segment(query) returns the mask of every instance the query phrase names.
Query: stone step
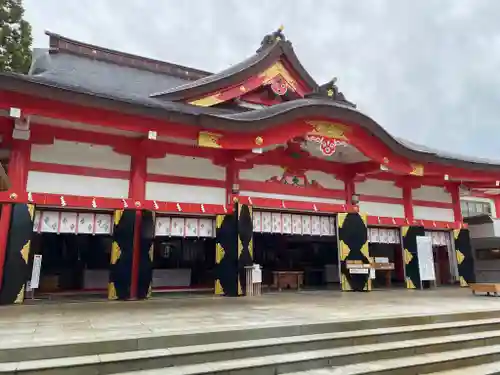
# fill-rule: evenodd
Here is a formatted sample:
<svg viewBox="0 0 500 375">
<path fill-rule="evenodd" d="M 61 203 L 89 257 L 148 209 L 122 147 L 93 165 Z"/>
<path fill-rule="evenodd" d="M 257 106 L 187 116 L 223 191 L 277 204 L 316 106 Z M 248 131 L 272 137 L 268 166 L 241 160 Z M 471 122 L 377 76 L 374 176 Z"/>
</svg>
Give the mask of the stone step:
<svg viewBox="0 0 500 375">
<path fill-rule="evenodd" d="M 474 366 L 463 367 L 459 369 L 454 369 L 454 370 L 434 372 L 427 375 L 496 375 L 500 374 L 500 362 L 493 362 L 490 363 Z"/>
<path fill-rule="evenodd" d="M 388 359 L 369 362 L 364 362 L 355 364 L 288 373 L 285 375 L 403 375 L 418 375 L 422 374 L 435 375 L 487 375 L 500 374 L 500 344 L 469 349 L 462 349 L 437 353 L 410 356 L 401 358 Z M 137 372 L 134 374 L 146 374 L 149 372 Z"/>
<path fill-rule="evenodd" d="M 274 355 L 256 354 L 250 357 L 230 360 L 231 354 L 245 349 L 243 343 L 233 343 L 231 347 L 224 350 L 220 347 L 216 349 L 205 346 L 198 347 L 196 351 L 189 352 L 190 348 L 176 348 L 76 357 L 0 364 L 0 374 L 23 374 L 27 375 L 42 374 L 58 375 L 63 374 L 114 374 L 119 373 L 133 375 L 144 374 L 183 375 L 221 374 L 225 373 L 240 374 L 272 375 L 327 367 L 332 365 L 341 366 L 384 359 L 407 357 L 415 355 L 463 349 L 472 349 L 489 345 L 500 345 L 500 330 L 479 332 L 456 335 L 362 345 L 348 346 L 330 349 L 304 351 Z M 225 359 L 221 359 L 221 353 L 227 353 Z"/>
<path fill-rule="evenodd" d="M 401 333 L 399 337 L 395 336 L 389 340 L 399 340 L 412 338 L 403 333 L 407 330 L 411 331 L 411 335 L 416 335 L 417 330 L 439 330 L 435 335 L 454 334 L 471 332 L 471 326 L 477 326 L 475 330 L 497 330 L 500 320 L 498 311 L 484 311 L 425 316 L 421 315 L 407 317 L 371 319 L 351 321 L 324 322 L 311 324 L 275 326 L 229 330 L 220 330 L 211 332 L 194 330 L 188 331 L 181 331 L 166 335 L 145 335 L 115 339 L 88 341 L 75 341 L 61 342 L 56 345 L 50 341 L 15 347 L 0 347 L 0 363 L 87 356 L 158 349 L 182 347 L 196 345 L 206 345 L 236 342 L 272 339 L 278 339 L 282 341 L 286 338 L 294 337 L 289 344 L 309 342 L 313 340 L 318 343 L 318 347 L 310 346 L 310 350 L 323 347 L 324 343 L 337 337 L 328 334 L 353 333 L 363 336 L 362 331 L 376 330 L 371 333 L 367 332 L 368 336 L 376 337 L 382 340 L 379 329 L 392 334 Z M 299 336 L 321 335 L 326 333 L 326 336 L 306 337 L 302 340 L 294 341 Z M 370 343 L 369 338 L 361 338 L 361 343 Z M 267 345 L 275 345 L 272 340 Z M 299 351 L 305 349 L 298 347 Z M 430 332 L 426 335 L 434 335 Z"/>
</svg>

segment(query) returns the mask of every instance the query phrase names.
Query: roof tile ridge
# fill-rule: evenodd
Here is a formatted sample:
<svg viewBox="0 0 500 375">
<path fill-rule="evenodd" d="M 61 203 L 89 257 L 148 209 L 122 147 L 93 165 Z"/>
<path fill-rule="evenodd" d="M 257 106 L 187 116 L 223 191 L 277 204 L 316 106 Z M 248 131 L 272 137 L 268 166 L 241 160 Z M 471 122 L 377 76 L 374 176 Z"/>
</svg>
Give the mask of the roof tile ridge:
<svg viewBox="0 0 500 375">
<path fill-rule="evenodd" d="M 189 80 L 196 80 L 211 75 L 212 73 L 205 71 L 176 64 L 154 59 L 132 54 L 107 48 L 71 39 L 56 33 L 45 31 L 45 34 L 49 36 L 50 40 L 50 50 L 52 53 L 60 51 L 115 64 L 158 73 L 162 73 Z"/>
</svg>

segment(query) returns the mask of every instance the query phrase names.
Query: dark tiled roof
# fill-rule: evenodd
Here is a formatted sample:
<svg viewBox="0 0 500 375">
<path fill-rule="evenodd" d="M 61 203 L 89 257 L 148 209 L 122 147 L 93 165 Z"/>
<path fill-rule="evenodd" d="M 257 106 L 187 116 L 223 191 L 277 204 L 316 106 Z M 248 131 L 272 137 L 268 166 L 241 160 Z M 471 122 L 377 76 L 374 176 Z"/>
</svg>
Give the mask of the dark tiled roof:
<svg viewBox="0 0 500 375">
<path fill-rule="evenodd" d="M 116 95 L 120 97 L 148 97 L 151 93 L 167 87 L 172 88 L 184 84 L 186 80 L 165 74 L 129 67 L 71 54 L 46 52 L 38 56 L 32 68 L 33 75 L 46 81 L 78 88 L 79 86 L 86 91 Z"/>
<path fill-rule="evenodd" d="M 126 66 L 142 70 L 147 70 L 156 73 L 160 73 L 188 80 L 195 80 L 212 74 L 212 73 L 201 70 L 167 62 L 144 57 L 85 43 L 67 38 L 58 34 L 52 33 L 47 31 L 46 33 L 50 39 L 50 47 L 53 52 L 63 52 L 106 62 L 116 65 Z"/>
</svg>

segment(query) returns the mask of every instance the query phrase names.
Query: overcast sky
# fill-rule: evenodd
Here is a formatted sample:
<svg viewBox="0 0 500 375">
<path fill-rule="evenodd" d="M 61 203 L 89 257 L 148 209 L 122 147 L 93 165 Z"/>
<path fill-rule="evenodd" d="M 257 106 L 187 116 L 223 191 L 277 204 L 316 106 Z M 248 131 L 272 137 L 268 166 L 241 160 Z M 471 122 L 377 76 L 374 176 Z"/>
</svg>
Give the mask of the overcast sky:
<svg viewBox="0 0 500 375">
<path fill-rule="evenodd" d="M 44 31 L 49 30 L 71 38 L 106 47 L 215 72 L 240 61 L 253 53 L 264 35 L 283 24 L 286 37 L 291 40 L 300 60 L 320 84 L 337 75 L 340 89 L 362 110 L 376 120 L 391 133 L 425 145 L 459 153 L 500 159 L 500 21 L 500 0 L 492 0 L 259 0 L 235 1 L 222 0 L 25 0 L 26 16 L 33 26 L 35 47 L 43 47 L 49 45 Z"/>
</svg>

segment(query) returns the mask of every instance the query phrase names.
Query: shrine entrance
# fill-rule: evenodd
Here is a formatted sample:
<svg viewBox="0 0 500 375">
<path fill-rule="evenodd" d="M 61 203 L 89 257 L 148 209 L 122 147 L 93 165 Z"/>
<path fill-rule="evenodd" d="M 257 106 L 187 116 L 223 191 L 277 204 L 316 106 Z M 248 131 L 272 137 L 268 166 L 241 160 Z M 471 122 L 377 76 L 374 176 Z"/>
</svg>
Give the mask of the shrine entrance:
<svg viewBox="0 0 500 375">
<path fill-rule="evenodd" d="M 153 243 L 152 262 L 153 266 L 152 283 L 152 292 L 163 292 L 212 292 L 214 288 L 215 248 L 215 219 L 208 217 L 157 216 L 155 224 L 155 238 Z"/>
<path fill-rule="evenodd" d="M 405 288 L 405 280 L 403 254 L 403 250 L 401 244 L 401 234 L 399 228 L 368 227 L 368 231 L 369 251 L 372 262 L 372 267 L 371 276 L 373 289 L 390 288 L 396 287 Z"/>
<path fill-rule="evenodd" d="M 26 288 L 27 294 L 31 293 L 38 298 L 49 298 L 81 295 L 98 296 L 106 299 L 109 279 L 111 250 L 113 241 L 112 234 L 112 213 L 75 212 L 42 210 L 35 213 L 33 233 L 30 251 L 30 270 L 38 267 L 40 276 L 36 288 L 32 290 L 29 282 Z M 35 257 L 39 259 L 34 262 Z"/>
<path fill-rule="evenodd" d="M 254 256 L 254 262 L 262 266 L 263 286 L 269 290 L 286 290 L 317 289 L 339 288 L 338 248 L 336 234 L 335 217 L 310 214 L 299 214 L 284 212 L 259 211 L 254 210 L 253 214 L 254 228 L 253 236 Z"/>
<path fill-rule="evenodd" d="M 454 285 L 459 285 L 459 280 L 457 259 L 451 243 L 450 232 L 444 231 L 426 231 L 424 235 L 431 238 L 433 252 L 435 277 L 437 286 Z"/>
</svg>

